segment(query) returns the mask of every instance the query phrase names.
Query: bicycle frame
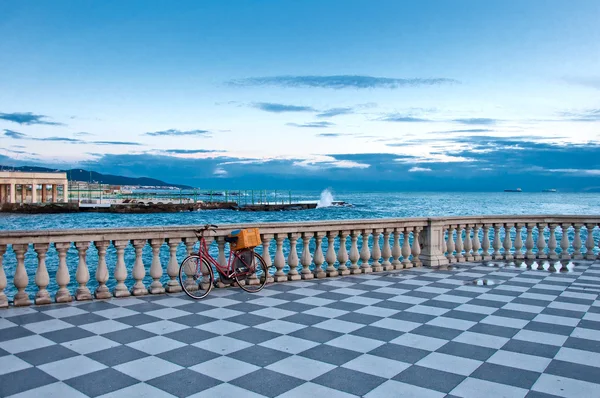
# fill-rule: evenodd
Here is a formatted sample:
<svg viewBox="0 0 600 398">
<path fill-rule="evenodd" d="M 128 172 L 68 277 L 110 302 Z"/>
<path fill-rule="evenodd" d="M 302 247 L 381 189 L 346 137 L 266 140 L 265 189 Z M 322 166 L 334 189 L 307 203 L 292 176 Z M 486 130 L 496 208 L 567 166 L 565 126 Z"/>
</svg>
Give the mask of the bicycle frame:
<svg viewBox="0 0 600 398">
<path fill-rule="evenodd" d="M 230 250 L 228 260 L 226 266 L 221 265 L 209 252 L 204 236 L 199 236 L 200 245 L 197 254 L 199 256 L 200 260 L 198 267 L 201 267 L 203 258 L 205 259 L 213 266 L 217 269 L 219 273 L 223 274 L 225 277 L 230 278 L 236 275 L 241 275 L 248 274 L 248 271 L 244 272 L 237 273 L 235 269 L 233 269 L 232 264 L 233 264 L 232 259 L 236 258 L 244 264 L 247 268 L 251 268 L 238 254 L 236 250 Z M 248 249 L 253 252 L 253 249 Z M 201 270 L 197 270 L 198 273 Z"/>
</svg>

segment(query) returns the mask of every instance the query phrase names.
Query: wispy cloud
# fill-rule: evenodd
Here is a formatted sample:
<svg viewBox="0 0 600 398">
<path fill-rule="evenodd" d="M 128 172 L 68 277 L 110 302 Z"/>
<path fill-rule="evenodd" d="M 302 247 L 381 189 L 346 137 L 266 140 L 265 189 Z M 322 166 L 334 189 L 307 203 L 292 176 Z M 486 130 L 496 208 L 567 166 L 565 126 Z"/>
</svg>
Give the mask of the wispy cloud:
<svg viewBox="0 0 600 398">
<path fill-rule="evenodd" d="M 169 129 L 167 130 L 151 132 L 146 132 L 145 135 L 150 136 L 209 136 L 211 131 L 205 130 L 190 130 L 184 131 L 176 129 Z"/>
<path fill-rule="evenodd" d="M 215 150 L 199 149 L 167 149 L 169 150 L 164 150 L 164 152 L 174 154 L 192 154 L 205 153 L 209 153 L 220 152 Z"/>
<path fill-rule="evenodd" d="M 459 119 L 455 119 L 452 121 L 457 122 L 462 124 L 473 125 L 495 125 L 498 121 L 497 119 L 487 118 L 463 118 Z"/>
<path fill-rule="evenodd" d="M 268 112 L 276 113 L 293 112 L 317 112 L 314 108 L 307 106 L 290 105 L 286 104 L 272 103 L 267 103 L 262 102 L 258 103 L 255 103 L 250 106 Z"/>
<path fill-rule="evenodd" d="M 86 136 L 90 136 L 95 135 L 87 132 L 78 132 L 73 134 L 76 136 L 80 136 L 81 137 Z"/>
<path fill-rule="evenodd" d="M 17 113 L 0 113 L 0 120 L 4 120 L 16 123 L 23 125 L 56 125 L 54 126 L 65 125 L 61 123 L 47 121 L 48 116 L 35 114 L 31 112 L 27 112 L 21 113 L 15 112 Z"/>
<path fill-rule="evenodd" d="M 492 132 L 495 130 L 489 129 L 464 129 L 460 130 L 452 130 L 444 131 L 444 133 L 477 133 Z"/>
<path fill-rule="evenodd" d="M 288 76 L 253 77 L 229 81 L 229 84 L 235 86 L 272 86 L 296 88 L 318 88 L 341 89 L 353 88 L 356 89 L 373 89 L 377 88 L 394 89 L 405 87 L 432 86 L 447 84 L 455 84 L 459 83 L 457 80 L 449 78 L 399 78 L 377 77 L 361 75 L 301 76 Z"/>
<path fill-rule="evenodd" d="M 412 172 L 430 172 L 433 170 L 430 168 L 416 167 L 416 166 L 411 168 L 407 171 Z"/>
<path fill-rule="evenodd" d="M 394 113 L 396 114 L 389 114 L 380 118 L 375 120 L 390 122 L 406 122 L 411 123 L 428 122 L 432 122 L 432 120 L 428 119 L 415 117 L 407 115 L 400 114 Z"/>
<path fill-rule="evenodd" d="M 44 138 L 30 138 L 31 140 L 42 141 L 51 141 L 60 142 L 77 143 L 81 143 L 84 141 L 77 139 L 65 137 L 46 137 Z"/>
<path fill-rule="evenodd" d="M 344 108 L 333 108 L 325 110 L 318 114 L 316 116 L 320 118 L 327 118 L 336 116 L 341 115 L 351 114 L 354 113 L 354 109 L 350 107 L 346 107 Z"/>
<path fill-rule="evenodd" d="M 228 173 L 225 169 L 221 167 L 214 168 L 213 175 L 218 178 L 222 178 L 227 177 Z"/>
<path fill-rule="evenodd" d="M 325 121 L 321 121 L 319 122 L 309 122 L 300 124 L 296 123 L 287 123 L 286 125 L 295 127 L 306 128 L 328 128 L 335 125 L 336 124 L 329 122 Z"/>
<path fill-rule="evenodd" d="M 139 146 L 143 144 L 137 142 L 119 141 L 91 141 L 90 144 L 104 145 L 129 146 Z"/>
<path fill-rule="evenodd" d="M 75 144 L 84 144 L 107 145 L 119 145 L 134 146 L 138 146 L 143 145 L 137 142 L 119 141 L 87 141 L 75 138 L 54 136 L 52 137 L 33 137 L 25 134 L 10 130 L 4 130 L 4 135 L 11 138 L 15 139 L 36 141 L 55 142 L 61 142 Z"/>
<path fill-rule="evenodd" d="M 570 112 L 561 112 L 559 115 L 566 119 L 567 121 L 584 122 L 591 122 L 600 121 L 600 109 L 588 109 L 586 110 Z"/>
<path fill-rule="evenodd" d="M 344 134 L 336 133 L 321 133 L 316 135 L 318 136 L 316 137 L 338 137 L 343 135 Z"/>
<path fill-rule="evenodd" d="M 17 132 L 12 130 L 5 129 L 4 132 L 4 136 L 15 139 L 26 139 L 27 135 L 22 133 Z"/>
</svg>

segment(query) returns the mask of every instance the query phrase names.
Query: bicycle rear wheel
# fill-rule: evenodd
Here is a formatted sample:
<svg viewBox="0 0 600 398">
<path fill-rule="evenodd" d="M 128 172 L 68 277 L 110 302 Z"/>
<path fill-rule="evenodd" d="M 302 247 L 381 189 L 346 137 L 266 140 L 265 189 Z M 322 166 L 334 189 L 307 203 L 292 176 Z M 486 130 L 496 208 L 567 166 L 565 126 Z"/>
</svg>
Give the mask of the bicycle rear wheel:
<svg viewBox="0 0 600 398">
<path fill-rule="evenodd" d="M 184 292 L 190 297 L 194 299 L 201 299 L 207 296 L 213 287 L 214 275 L 212 267 L 204 257 L 202 261 L 198 255 L 190 255 L 182 261 L 179 271 L 179 282 Z"/>
<path fill-rule="evenodd" d="M 263 258 L 257 253 L 250 249 L 246 249 L 241 252 L 235 261 L 237 270 L 234 277 L 239 286 L 244 290 L 251 293 L 255 293 L 263 289 L 266 284 L 269 277 L 269 270 Z M 237 272 L 240 267 L 248 268 L 243 272 Z"/>
</svg>

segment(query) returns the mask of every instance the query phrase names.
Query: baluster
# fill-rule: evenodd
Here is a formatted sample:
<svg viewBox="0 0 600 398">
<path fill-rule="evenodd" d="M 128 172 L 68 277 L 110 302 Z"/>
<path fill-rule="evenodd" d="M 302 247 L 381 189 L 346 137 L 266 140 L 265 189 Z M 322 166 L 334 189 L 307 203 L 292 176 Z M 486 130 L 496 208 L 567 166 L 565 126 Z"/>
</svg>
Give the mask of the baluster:
<svg viewBox="0 0 600 398">
<path fill-rule="evenodd" d="M 111 298 L 111 294 L 106 284 L 109 278 L 107 265 L 106 262 L 106 252 L 109 245 L 111 241 L 95 241 L 94 244 L 97 250 L 98 254 L 98 263 L 96 271 L 95 276 L 98 286 L 95 290 L 94 295 L 96 299 L 106 299 Z"/>
<path fill-rule="evenodd" d="M 351 260 L 350 273 L 353 274 L 357 274 L 362 273 L 357 263 L 359 259 L 359 253 L 357 244 L 358 236 L 358 231 L 352 231 L 350 235 L 351 237 L 350 262 Z"/>
<path fill-rule="evenodd" d="M 313 273 L 316 278 L 325 278 L 326 274 L 321 267 L 324 261 L 324 258 L 322 248 L 322 239 L 325 233 L 317 232 L 315 234 L 315 239 L 316 247 L 313 260 L 315 267 Z"/>
<path fill-rule="evenodd" d="M 562 237 L 560 242 L 561 252 L 560 258 L 561 260 L 570 261 L 571 257 L 568 251 L 570 244 L 568 236 L 568 231 L 571 225 L 570 223 L 564 223 L 561 225 L 562 233 Z"/>
<path fill-rule="evenodd" d="M 372 268 L 373 272 L 379 272 L 383 271 L 383 267 L 379 260 L 381 259 L 381 252 L 379 240 L 382 230 L 378 229 L 373 229 L 373 244 L 372 257 L 373 261 Z"/>
<path fill-rule="evenodd" d="M 502 224 L 494 224 L 493 228 L 494 228 L 493 250 L 492 256 L 493 260 L 502 260 L 503 258 L 502 253 L 501 255 L 500 249 L 502 246 L 500 238 L 500 229 L 502 226 Z"/>
<path fill-rule="evenodd" d="M 279 234 L 275 234 L 276 248 L 275 259 L 274 264 L 276 271 L 274 277 L 274 282 L 282 282 L 287 281 L 287 276 L 282 269 L 285 267 L 285 259 L 283 251 L 283 242 L 285 238 L 285 234 Z"/>
<path fill-rule="evenodd" d="M 288 280 L 292 281 L 302 279 L 297 269 L 298 264 L 297 243 L 298 235 L 293 233 L 289 233 L 288 236 L 290 243 L 290 251 L 288 257 L 288 264 L 289 268 L 288 275 Z"/>
<path fill-rule="evenodd" d="M 152 261 L 150 269 L 150 276 L 152 277 L 153 281 L 148 289 L 150 294 L 161 294 L 165 293 L 165 289 L 162 285 L 160 280 L 162 276 L 163 272 L 162 265 L 160 259 L 160 249 L 164 242 L 164 239 L 151 239 L 150 243 L 152 250 Z"/>
<path fill-rule="evenodd" d="M 463 252 L 463 241 L 462 237 L 463 229 L 464 229 L 462 225 L 457 225 L 456 230 L 457 234 L 457 238 L 455 244 L 456 255 L 455 256 L 457 262 L 464 262 L 465 258 L 465 257 L 462 252 Z"/>
<path fill-rule="evenodd" d="M 574 235 L 573 246 L 574 252 L 572 258 L 575 260 L 579 260 L 583 259 L 583 256 L 581 252 L 582 244 L 581 238 L 580 233 L 581 235 L 581 229 L 583 226 L 583 224 L 574 224 Z"/>
<path fill-rule="evenodd" d="M 551 224 L 549 225 L 550 231 L 550 235 L 548 243 L 548 247 L 549 251 L 548 255 L 549 259 L 556 260 L 558 259 L 558 256 L 555 250 L 557 247 L 557 243 L 555 235 L 555 230 L 557 226 L 557 224 Z"/>
<path fill-rule="evenodd" d="M 183 241 L 185 246 L 186 252 L 186 256 L 188 256 L 192 254 L 194 250 L 194 246 L 197 241 L 197 238 L 185 237 L 187 238 L 183 238 Z"/>
<path fill-rule="evenodd" d="M 83 242 L 76 242 L 75 245 L 78 252 L 79 258 L 76 274 L 76 280 L 78 284 L 75 296 L 76 300 L 80 301 L 92 299 L 92 295 L 87 285 L 88 281 L 89 283 L 90 276 L 86 261 L 87 251 L 90 245 L 90 242 Z"/>
<path fill-rule="evenodd" d="M 403 242 L 401 251 L 402 257 L 402 268 L 412 268 L 412 263 L 409 258 L 411 253 L 409 238 L 410 233 L 409 228 L 404 228 L 403 237 Z"/>
<path fill-rule="evenodd" d="M 47 287 L 49 283 L 49 276 L 46 265 L 46 257 L 49 247 L 49 243 L 34 243 L 34 249 L 37 254 L 38 264 L 35 276 L 35 283 L 38 287 L 38 291 L 35 297 L 35 304 L 41 305 L 42 304 L 50 304 L 51 300 Z"/>
<path fill-rule="evenodd" d="M 546 246 L 545 238 L 544 237 L 544 233 L 546 226 L 546 224 L 542 223 L 538 223 L 538 236 L 537 243 L 536 243 L 538 251 L 537 256 L 538 259 L 544 259 L 548 258 L 544 250 Z"/>
<path fill-rule="evenodd" d="M 465 238 L 464 243 L 465 257 L 465 261 L 470 262 L 474 261 L 474 253 L 472 253 L 473 245 L 473 243 L 471 237 L 472 227 L 468 223 L 465 227 Z"/>
<path fill-rule="evenodd" d="M 73 299 L 67 287 L 70 281 L 70 274 L 67 265 L 66 256 L 67 258 L 67 253 L 71 246 L 71 242 L 59 242 L 54 244 L 55 247 L 58 253 L 58 258 L 59 262 L 55 278 L 58 286 L 59 286 L 58 290 L 55 296 L 55 302 L 60 303 L 71 302 Z"/>
<path fill-rule="evenodd" d="M 454 243 L 454 228 L 451 224 L 448 228 L 447 249 L 447 256 L 449 263 L 453 263 L 457 261 L 454 255 L 455 246 Z"/>
<path fill-rule="evenodd" d="M 6 308 L 9 306 L 8 299 L 4 291 L 7 285 L 7 280 L 5 272 L 3 266 L 3 258 L 6 251 L 7 247 L 6 245 L 0 245 L 0 308 Z"/>
<path fill-rule="evenodd" d="M 114 297 L 127 297 L 131 294 L 125 284 L 125 281 L 127 277 L 127 271 L 125 263 L 124 254 L 125 249 L 130 242 L 127 240 L 118 240 L 113 242 L 114 247 L 115 246 L 117 257 L 114 273 L 115 280 L 117 282 L 113 292 Z"/>
<path fill-rule="evenodd" d="M 507 223 L 504 226 L 505 235 L 503 243 L 504 253 L 504 259 L 508 261 L 512 260 L 515 258 L 513 254 L 511 252 L 512 245 L 511 234 L 512 225 Z M 517 228 L 516 232 L 517 233 L 515 234 L 520 236 L 520 232 Z"/>
<path fill-rule="evenodd" d="M 346 264 L 349 258 L 346 246 L 346 240 L 349 232 L 345 231 L 340 231 L 340 247 L 338 251 L 338 257 L 337 257 L 339 265 L 338 270 L 339 275 L 349 275 L 351 271 L 347 268 Z"/>
<path fill-rule="evenodd" d="M 392 264 L 394 267 L 394 269 L 403 269 L 402 264 L 399 259 L 401 255 L 401 249 L 399 241 L 400 236 L 400 232 L 398 228 L 395 228 L 393 234 L 393 240 L 392 255 L 393 259 Z"/>
<path fill-rule="evenodd" d="M 419 239 L 421 228 L 419 227 L 414 227 L 413 230 L 413 238 L 412 251 L 411 249 L 412 254 L 412 258 L 413 266 L 417 267 L 421 267 L 422 263 L 419 256 L 420 256 L 421 251 L 420 242 L 420 237 Z"/>
<path fill-rule="evenodd" d="M 394 270 L 394 266 L 392 265 L 390 261 L 389 261 L 392 255 L 391 249 L 389 241 L 390 235 L 390 231 L 386 228 L 383 233 L 383 241 L 384 241 L 382 253 L 383 258 L 382 267 L 383 265 L 383 270 L 386 271 Z"/>
<path fill-rule="evenodd" d="M 482 255 L 480 254 L 481 244 L 479 237 L 479 233 L 481 229 L 480 225 L 475 224 L 474 228 L 473 237 L 473 261 L 479 261 L 482 259 Z"/>
<path fill-rule="evenodd" d="M 301 272 L 301 276 L 303 280 L 309 279 L 313 279 L 314 275 L 310 269 L 310 266 L 312 262 L 312 259 L 310 251 L 310 240 L 312 239 L 313 233 L 304 232 L 303 234 L 302 232 L 303 248 L 301 258 L 301 263 L 303 267 Z"/>
<path fill-rule="evenodd" d="M 596 224 L 586 224 L 587 233 L 586 246 L 586 252 L 585 259 L 588 260 L 594 260 L 596 257 L 594 253 L 595 244 L 593 236 L 593 232 L 595 225 Z"/>
<path fill-rule="evenodd" d="M 338 272 L 335 268 L 336 256 L 334 245 L 335 239 L 337 235 L 337 231 L 333 232 L 329 231 L 327 234 L 328 246 L 326 254 L 325 259 L 327 263 L 326 273 L 327 277 L 333 277 L 338 276 Z"/>
<path fill-rule="evenodd" d="M 270 270 L 272 265 L 271 255 L 269 250 L 271 241 L 273 239 L 273 235 L 269 234 L 261 234 L 262 248 L 262 256 L 264 260 L 268 270 Z M 272 283 L 274 280 L 273 275 L 269 274 L 267 277 L 267 283 Z"/>
<path fill-rule="evenodd" d="M 225 244 L 226 244 L 224 236 L 218 236 L 216 239 L 217 243 L 218 253 L 217 261 L 221 267 L 227 267 L 228 263 L 227 258 L 225 254 Z M 221 276 L 218 272 L 215 276 L 215 280 L 216 286 L 220 288 L 224 288 L 231 284 L 224 283 L 226 282 L 221 279 Z M 207 248 L 208 246 L 208 240 L 207 242 Z M 203 267 L 205 265 L 200 265 Z M 204 288 L 203 286 L 200 287 Z M 193 282 L 193 280 L 190 281 Z M 209 238 L 204 238 L 207 239 Z"/>
<path fill-rule="evenodd" d="M 490 226 L 484 224 L 483 228 L 483 232 L 482 251 L 483 249 L 482 256 L 482 260 L 484 261 L 488 261 L 492 260 L 492 257 L 489 252 L 490 246 L 489 234 L 489 230 Z"/>
<path fill-rule="evenodd" d="M 369 242 L 370 230 L 363 230 L 362 235 L 362 244 L 360 254 L 360 258 L 362 262 L 361 265 L 361 269 L 363 273 L 369 273 L 373 271 L 369 263 L 369 259 L 371 258 L 371 253 L 369 247 Z"/>
<path fill-rule="evenodd" d="M 178 281 L 177 281 L 179 269 L 179 264 L 177 258 L 177 250 L 181 242 L 181 238 L 168 238 L 167 243 L 169 247 L 169 260 L 167 268 L 167 273 L 170 278 L 165 285 L 165 291 L 169 293 L 176 293 L 182 291 L 181 287 Z"/>
<path fill-rule="evenodd" d="M 533 238 L 533 228 L 535 227 L 535 223 L 527 223 L 526 225 L 527 235 L 525 243 L 526 250 L 525 257 L 528 261 L 528 263 L 531 263 L 531 260 L 535 260 L 536 256 L 533 250 L 535 246 Z"/>
<path fill-rule="evenodd" d="M 514 244 L 515 251 L 514 254 L 514 258 L 517 260 L 523 260 L 525 257 L 522 251 L 523 246 L 522 233 L 522 229 L 525 225 L 521 223 L 516 223 L 515 226 L 515 235 L 516 233 Z M 522 264 L 522 261 L 517 261 L 518 265 Z"/>
<path fill-rule="evenodd" d="M 28 295 L 25 290 L 28 285 L 29 279 L 25 268 L 24 261 L 24 256 L 28 249 L 28 244 L 17 244 L 12 246 L 13 250 L 16 256 L 17 264 L 13 282 L 16 288 L 17 288 L 17 292 L 14 297 L 14 306 L 25 306 L 32 305 Z"/>
<path fill-rule="evenodd" d="M 143 253 L 143 249 L 146 244 L 146 239 L 135 239 L 131 241 L 135 250 L 135 259 L 133 268 L 132 273 L 133 278 L 135 281 L 134 285 L 131 290 L 132 295 L 139 296 L 148 294 L 148 291 L 144 284 L 143 280 L 146 274 L 146 272 L 142 257 Z"/>
</svg>

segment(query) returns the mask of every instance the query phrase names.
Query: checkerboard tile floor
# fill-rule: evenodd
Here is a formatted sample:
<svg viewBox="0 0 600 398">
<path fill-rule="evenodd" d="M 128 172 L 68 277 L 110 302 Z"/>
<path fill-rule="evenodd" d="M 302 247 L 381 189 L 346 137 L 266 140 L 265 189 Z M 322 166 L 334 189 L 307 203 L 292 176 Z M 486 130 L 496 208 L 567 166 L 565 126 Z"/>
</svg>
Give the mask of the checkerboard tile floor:
<svg viewBox="0 0 600 398">
<path fill-rule="evenodd" d="M 0 397 L 58 396 L 63 397 L 301 397 L 312 396 L 345 397 L 359 396 L 374 397 L 496 397 L 584 397 L 597 396 L 600 383 L 600 262 L 578 262 L 573 272 L 559 273 L 487 264 L 460 264 L 451 270 L 439 271 L 424 268 L 330 279 L 273 284 L 254 296 L 236 289 L 214 290 L 208 298 L 195 303 L 182 295 L 166 295 L 0 310 Z M 479 278 L 494 280 L 496 284 L 480 286 L 471 282 Z"/>
</svg>

